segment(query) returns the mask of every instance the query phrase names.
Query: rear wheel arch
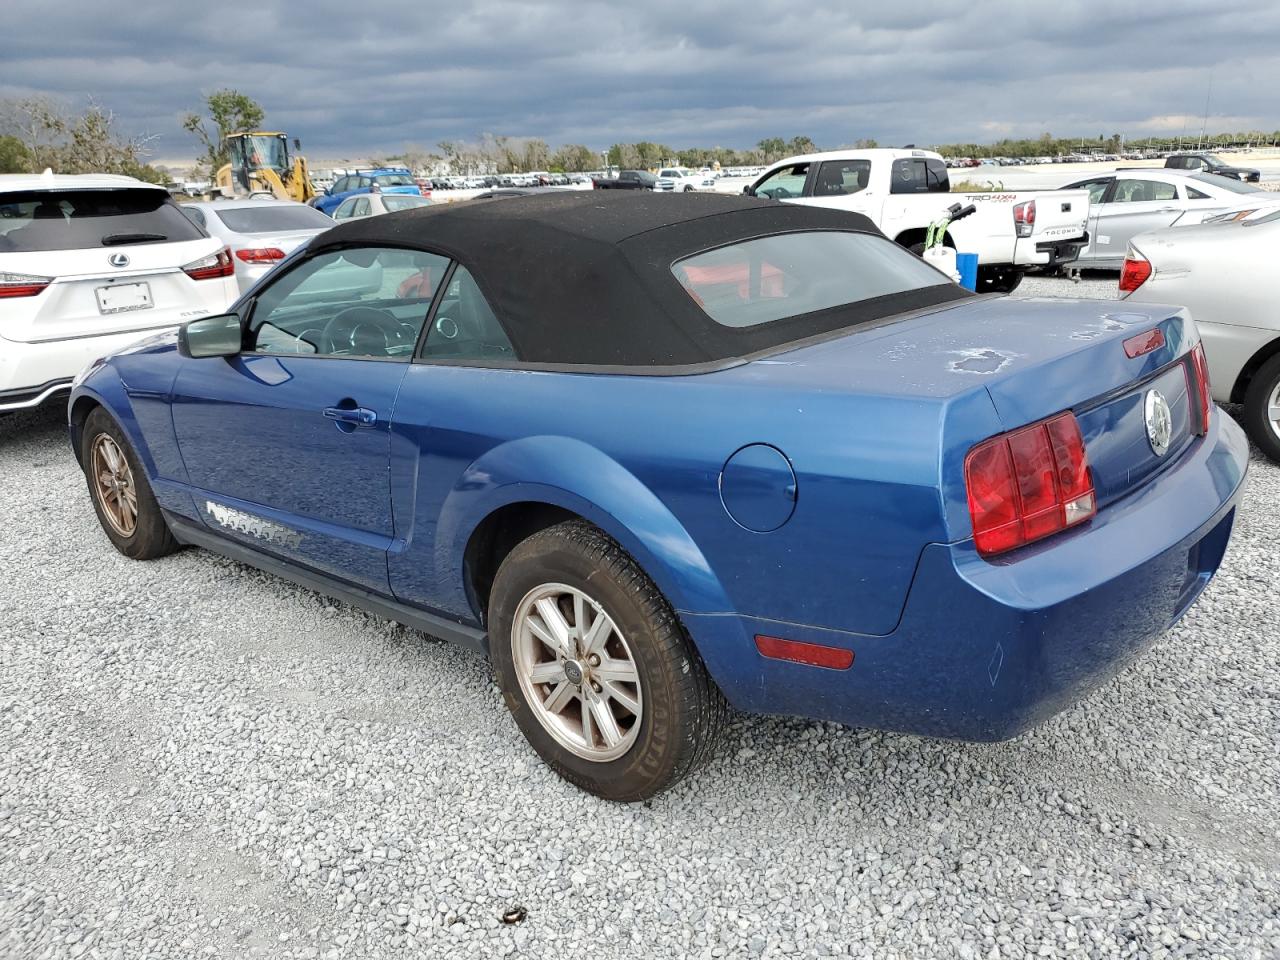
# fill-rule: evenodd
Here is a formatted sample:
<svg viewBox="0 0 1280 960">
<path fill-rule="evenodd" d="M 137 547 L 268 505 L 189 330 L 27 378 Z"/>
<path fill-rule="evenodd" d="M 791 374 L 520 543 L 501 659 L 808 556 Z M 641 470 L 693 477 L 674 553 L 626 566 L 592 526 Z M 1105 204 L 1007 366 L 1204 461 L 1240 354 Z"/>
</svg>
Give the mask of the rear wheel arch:
<svg viewBox="0 0 1280 960">
<path fill-rule="evenodd" d="M 495 509 L 480 522 L 471 533 L 463 553 L 464 579 L 467 597 L 478 619 L 487 627 L 489 599 L 495 576 L 502 563 L 520 543 L 542 530 L 563 522 L 586 519 L 578 514 L 561 506 L 539 501 L 518 501 Z"/>
<path fill-rule="evenodd" d="M 1251 381 L 1259 369 L 1273 357 L 1280 354 L 1280 336 L 1258 349 L 1243 366 L 1234 383 L 1230 395 L 1230 403 L 1242 403 Z"/>
</svg>

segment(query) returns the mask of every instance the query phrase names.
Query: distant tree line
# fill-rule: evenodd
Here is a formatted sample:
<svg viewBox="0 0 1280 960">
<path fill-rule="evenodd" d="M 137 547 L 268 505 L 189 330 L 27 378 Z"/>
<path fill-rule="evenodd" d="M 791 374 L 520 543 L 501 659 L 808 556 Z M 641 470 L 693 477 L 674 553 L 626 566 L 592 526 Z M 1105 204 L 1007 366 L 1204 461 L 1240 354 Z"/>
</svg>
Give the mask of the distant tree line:
<svg viewBox="0 0 1280 960">
<path fill-rule="evenodd" d="M 131 176 L 151 182 L 163 183 L 167 178 L 164 172 L 147 164 L 145 160 L 154 137 L 125 135 L 116 130 L 114 113 L 92 100 L 80 112 L 60 101 L 46 96 L 0 101 L 0 173 L 38 173 L 47 168 L 59 173 L 111 173 Z"/>
</svg>

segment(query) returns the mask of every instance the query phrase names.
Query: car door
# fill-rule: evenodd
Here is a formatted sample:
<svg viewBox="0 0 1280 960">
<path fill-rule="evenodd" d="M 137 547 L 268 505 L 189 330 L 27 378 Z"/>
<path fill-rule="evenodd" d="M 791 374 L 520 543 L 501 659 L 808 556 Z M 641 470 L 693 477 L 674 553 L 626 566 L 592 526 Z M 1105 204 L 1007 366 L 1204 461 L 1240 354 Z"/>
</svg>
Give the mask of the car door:
<svg viewBox="0 0 1280 960">
<path fill-rule="evenodd" d="M 809 175 L 811 164 L 807 162 L 783 165 L 770 171 L 745 191 L 750 195 L 779 200 L 794 200 L 803 198 L 806 194 L 805 186 Z"/>
<path fill-rule="evenodd" d="M 1093 259 L 1116 265 L 1122 262 L 1130 241 L 1138 234 L 1172 225 L 1183 213 L 1182 202 L 1178 199 L 1176 187 L 1173 183 L 1148 178 L 1117 176 L 1115 184 L 1100 207 L 1096 227 Z"/>
<path fill-rule="evenodd" d="M 1086 228 L 1089 235 L 1089 244 L 1080 252 L 1077 263 L 1090 260 L 1099 256 L 1096 249 L 1099 216 L 1110 188 L 1115 180 L 1114 176 L 1106 176 L 1073 183 L 1061 189 L 1086 189 L 1089 194 L 1089 214 Z"/>
<path fill-rule="evenodd" d="M 868 159 L 842 159 L 822 162 L 816 165 L 816 171 L 807 181 L 805 188 L 805 199 L 797 202 L 833 206 L 859 213 L 871 213 L 874 204 L 882 202 L 866 192 L 870 177 L 872 164 Z M 878 214 L 878 205 L 875 209 Z"/>
<path fill-rule="evenodd" d="M 463 621 L 473 617 L 463 586 L 462 571 L 453 567 L 457 516 L 445 508 L 469 467 L 494 445 L 513 437 L 499 432 L 511 428 L 505 417 L 496 417 L 487 399 L 507 378 L 527 376 L 504 367 L 517 358 L 508 334 L 470 272 L 460 263 L 446 282 L 416 357 L 405 377 L 394 415 L 391 477 L 399 543 L 388 555 L 389 580 L 396 599 Z"/>
<path fill-rule="evenodd" d="M 187 359 L 173 384 L 173 424 L 197 512 L 211 530 L 380 593 L 388 592 L 386 552 L 394 537 L 388 474 L 391 418 L 399 388 L 448 260 L 430 253 L 380 247 L 365 247 L 313 254 L 299 261 L 256 295 L 246 311 L 243 351 L 230 358 Z"/>
<path fill-rule="evenodd" d="M 334 221 L 340 221 L 350 219 L 354 214 L 357 198 L 351 197 L 342 202 L 332 214 Z"/>
</svg>

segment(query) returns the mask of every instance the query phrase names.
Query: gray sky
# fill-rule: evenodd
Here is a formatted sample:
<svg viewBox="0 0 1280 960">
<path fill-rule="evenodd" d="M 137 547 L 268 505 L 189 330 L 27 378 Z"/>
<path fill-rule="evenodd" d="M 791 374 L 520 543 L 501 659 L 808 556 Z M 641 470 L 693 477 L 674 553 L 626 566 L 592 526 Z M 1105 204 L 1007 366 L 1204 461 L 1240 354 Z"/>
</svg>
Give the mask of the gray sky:
<svg viewBox="0 0 1280 960">
<path fill-rule="evenodd" d="M 215 88 L 234 87 L 264 103 L 268 125 L 299 137 L 312 158 L 337 158 L 495 133 L 604 147 L 619 140 L 653 139 L 675 146 L 752 146 L 763 137 L 807 135 L 829 147 L 872 136 L 884 144 L 989 141 L 1003 136 L 1198 133 L 1211 75 L 1210 130 L 1280 128 L 1280 2 L 1261 0 L 1054 3 L 983 0 L 967 3 L 726 3 L 696 0 L 596 4 L 567 0 L 532 3 L 315 0 L 197 3 L 186 0 L 3 0 L 6 43 L 0 58 L 0 98 L 49 93 L 81 105 L 90 94 L 115 112 L 123 132 L 157 135 L 155 158 L 180 161 L 198 152 L 178 118 Z"/>
</svg>

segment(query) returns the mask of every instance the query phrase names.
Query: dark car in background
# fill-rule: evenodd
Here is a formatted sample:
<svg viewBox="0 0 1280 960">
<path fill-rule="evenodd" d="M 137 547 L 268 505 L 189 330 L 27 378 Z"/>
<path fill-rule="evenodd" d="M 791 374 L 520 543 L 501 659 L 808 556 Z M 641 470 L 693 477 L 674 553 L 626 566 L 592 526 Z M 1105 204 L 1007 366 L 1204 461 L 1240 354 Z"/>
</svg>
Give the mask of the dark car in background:
<svg viewBox="0 0 1280 960">
<path fill-rule="evenodd" d="M 592 178 L 593 189 L 638 190 L 654 190 L 657 185 L 657 177 L 647 171 L 635 170 L 623 170 L 615 177 Z"/>
<path fill-rule="evenodd" d="M 1228 164 L 1215 154 L 1207 153 L 1181 153 L 1169 156 L 1164 164 L 1166 168 L 1197 171 L 1197 170 L 1247 182 L 1260 182 L 1260 173 L 1259 169 L 1239 167 Z"/>
</svg>

